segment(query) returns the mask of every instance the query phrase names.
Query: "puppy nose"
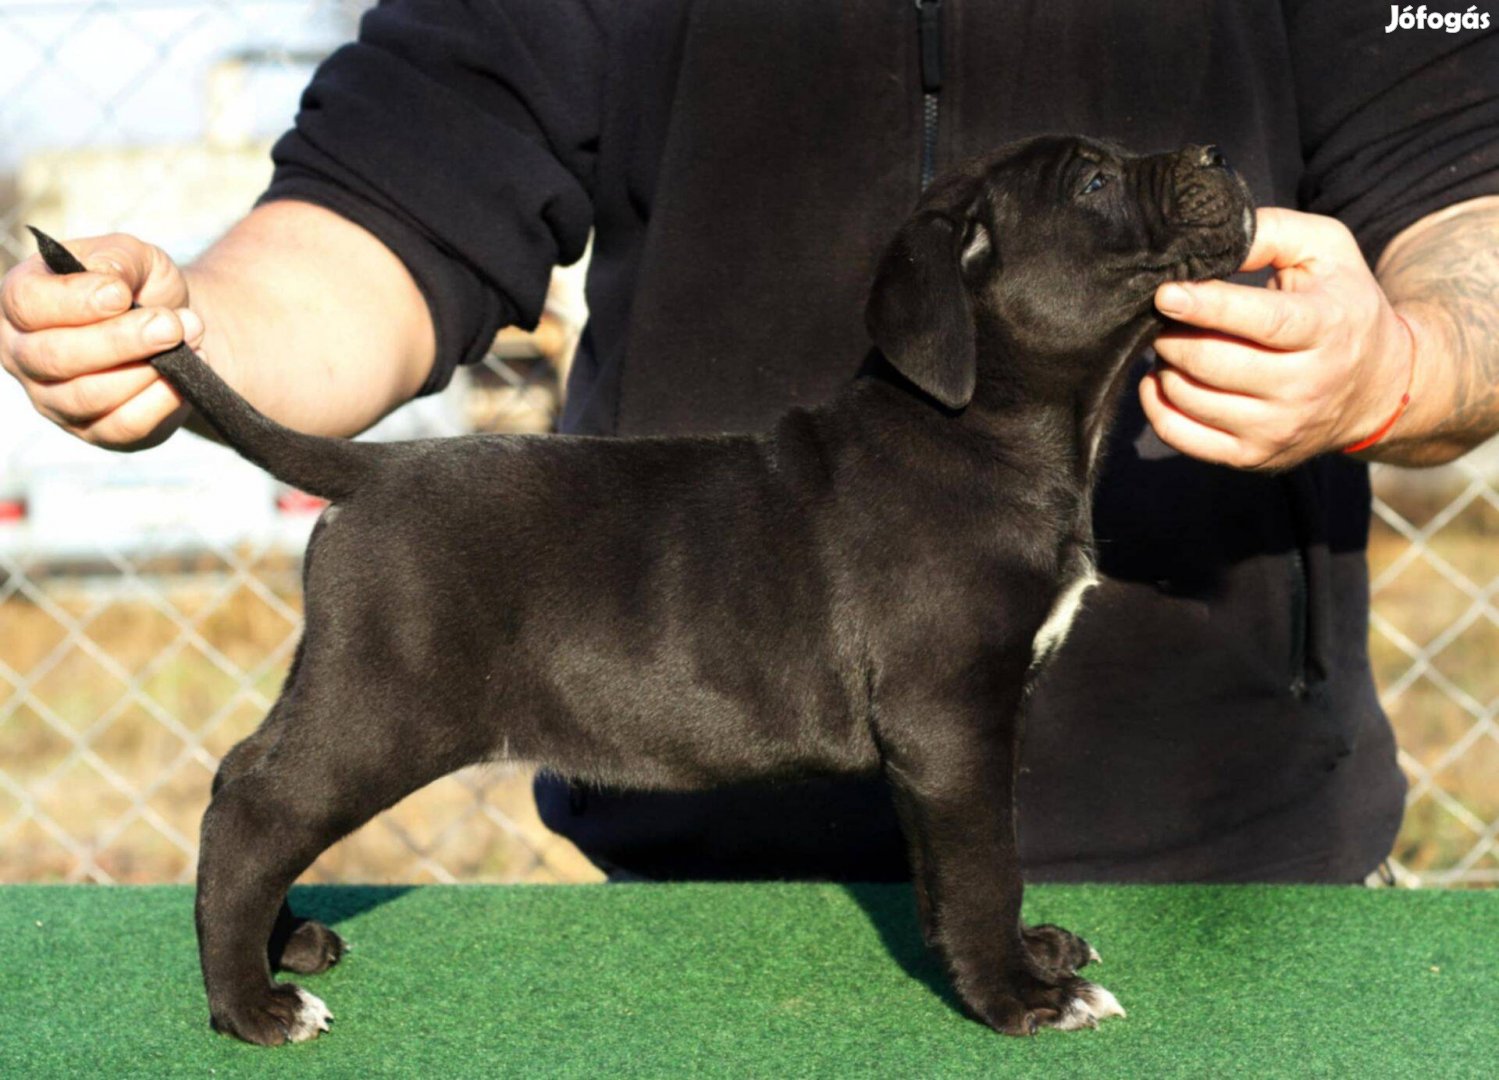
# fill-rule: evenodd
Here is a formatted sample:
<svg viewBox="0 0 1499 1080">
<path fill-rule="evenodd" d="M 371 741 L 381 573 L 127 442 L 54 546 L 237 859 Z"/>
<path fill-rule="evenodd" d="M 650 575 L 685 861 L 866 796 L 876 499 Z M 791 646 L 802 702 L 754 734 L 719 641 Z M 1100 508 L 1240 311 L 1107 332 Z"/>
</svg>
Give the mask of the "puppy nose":
<svg viewBox="0 0 1499 1080">
<path fill-rule="evenodd" d="M 1201 148 L 1198 154 L 1198 164 L 1205 168 L 1228 168 L 1228 162 L 1217 145 L 1209 145 Z"/>
</svg>

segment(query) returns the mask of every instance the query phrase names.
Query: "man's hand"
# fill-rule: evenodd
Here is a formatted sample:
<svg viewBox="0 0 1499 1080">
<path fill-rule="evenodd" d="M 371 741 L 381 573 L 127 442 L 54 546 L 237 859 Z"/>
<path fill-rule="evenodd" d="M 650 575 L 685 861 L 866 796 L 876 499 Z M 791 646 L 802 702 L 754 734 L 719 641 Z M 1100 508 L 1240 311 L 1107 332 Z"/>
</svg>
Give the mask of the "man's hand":
<svg viewBox="0 0 1499 1080">
<path fill-rule="evenodd" d="M 1141 399 L 1147 417 L 1162 440 L 1182 453 L 1207 461 L 1250 469 L 1284 469 L 1321 453 L 1338 450 L 1369 437 L 1391 418 L 1405 393 L 1416 346 L 1410 327 L 1395 311 L 1345 226 L 1331 218 L 1270 207 L 1258 212 L 1256 238 L 1242 270 L 1276 269 L 1268 289 L 1214 281 L 1164 285 L 1155 293 L 1158 310 L 1180 322 L 1157 338 L 1158 367 L 1141 383 Z"/>
<path fill-rule="evenodd" d="M 19 380 L 38 412 L 71 433 L 91 443 L 119 450 L 141 449 L 159 443 L 180 426 L 188 410 L 180 397 L 149 365 L 148 358 L 184 340 L 197 349 L 205 332 L 201 321 L 188 307 L 188 286 L 179 268 L 158 248 L 125 234 L 66 242 L 90 272 L 62 277 L 51 274 L 37 255 L 18 264 L 0 282 L 0 367 Z M 142 306 L 131 311 L 132 300 Z"/>
</svg>

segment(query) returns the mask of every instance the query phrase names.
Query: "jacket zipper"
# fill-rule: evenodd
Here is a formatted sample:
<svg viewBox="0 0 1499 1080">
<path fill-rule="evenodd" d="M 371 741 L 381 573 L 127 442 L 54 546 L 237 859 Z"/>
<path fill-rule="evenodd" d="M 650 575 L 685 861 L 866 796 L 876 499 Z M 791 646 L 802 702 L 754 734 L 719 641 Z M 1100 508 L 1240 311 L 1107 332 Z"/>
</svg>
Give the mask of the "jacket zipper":
<svg viewBox="0 0 1499 1080">
<path fill-rule="evenodd" d="M 1325 647 L 1320 638 L 1326 628 L 1319 629 L 1320 607 L 1314 604 L 1313 586 L 1318 563 L 1313 565 L 1319 552 L 1314 546 L 1317 533 L 1315 522 L 1318 497 L 1314 477 L 1304 468 L 1283 475 L 1282 484 L 1287 498 L 1292 541 L 1289 557 L 1290 589 L 1290 658 L 1288 688 L 1293 697 L 1304 700 L 1313 694 L 1325 677 Z"/>
<path fill-rule="evenodd" d="M 930 184 L 936 170 L 939 99 L 943 81 L 942 18 L 942 0 L 915 0 L 918 17 L 921 77 L 923 100 L 923 131 L 922 135 L 920 185 L 923 190 Z"/>
<path fill-rule="evenodd" d="M 1293 548 L 1291 554 L 1291 649 L 1289 690 L 1296 699 L 1304 699 L 1308 694 L 1307 643 L 1309 632 L 1309 593 L 1308 570 L 1305 557 L 1299 546 Z"/>
</svg>

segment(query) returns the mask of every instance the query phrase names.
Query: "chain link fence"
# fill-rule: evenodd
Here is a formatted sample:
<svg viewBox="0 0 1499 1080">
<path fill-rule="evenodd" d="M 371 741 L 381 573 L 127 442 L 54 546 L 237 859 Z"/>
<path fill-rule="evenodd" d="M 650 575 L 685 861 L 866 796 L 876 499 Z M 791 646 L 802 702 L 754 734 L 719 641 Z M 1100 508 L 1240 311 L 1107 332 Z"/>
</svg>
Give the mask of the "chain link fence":
<svg viewBox="0 0 1499 1080">
<path fill-rule="evenodd" d="M 197 826 L 217 759 L 257 723 L 274 698 L 295 646 L 300 616 L 299 554 L 313 515 L 291 493 L 240 474 L 226 452 L 180 435 L 158 450 L 122 458 L 77 445 L 32 415 L 17 386 L 0 382 L 0 881 L 186 881 L 193 875 Z M 270 175 L 266 153 L 318 58 L 353 33 L 364 4 L 326 0 L 49 0 L 0 4 L 0 190 L 0 261 L 7 266 L 30 253 L 23 222 L 69 237 L 125 229 L 190 258 L 244 211 Z M 1454 466 L 1421 474 L 1378 468 L 1370 553 L 1374 607 L 1370 648 L 1412 785 L 1406 823 L 1392 860 L 1398 879 L 1409 884 L 1471 885 L 1499 883 L 1499 677 L 1490 661 L 1499 645 L 1498 456 L 1486 448 Z M 419 793 L 327 853 L 308 875 L 316 881 L 591 880 L 593 868 L 536 820 L 525 772 L 498 766 L 455 775 Z M 550 315 L 536 335 L 504 333 L 482 369 L 467 373 L 442 397 L 398 412 L 391 433 L 547 429 L 556 412 L 561 377 L 581 315 L 577 277 L 556 282 Z"/>
<path fill-rule="evenodd" d="M 1370 548 L 1372 609 L 1370 647 L 1383 702 L 1400 739 L 1400 761 L 1411 782 L 1404 825 L 1392 861 L 1397 879 L 1412 885 L 1495 885 L 1499 880 L 1499 729 L 1494 722 L 1499 703 L 1499 614 L 1494 603 L 1499 590 L 1499 446 L 1492 442 L 1452 465 L 1436 470 L 1411 471 L 1377 466 Z"/>
</svg>

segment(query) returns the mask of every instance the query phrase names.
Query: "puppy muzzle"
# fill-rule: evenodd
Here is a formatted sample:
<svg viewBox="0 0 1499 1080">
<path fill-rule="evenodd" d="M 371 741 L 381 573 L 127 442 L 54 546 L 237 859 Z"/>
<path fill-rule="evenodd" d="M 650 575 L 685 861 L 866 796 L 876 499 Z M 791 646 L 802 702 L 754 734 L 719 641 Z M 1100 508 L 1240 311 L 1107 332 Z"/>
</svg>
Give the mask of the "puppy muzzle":
<svg viewBox="0 0 1499 1080">
<path fill-rule="evenodd" d="M 1254 234 L 1255 220 L 1253 203 L 1247 186 L 1217 146 L 1193 146 L 1148 160 L 1157 172 L 1163 224 L 1171 236 L 1171 246 L 1180 261 L 1175 276 L 1194 279 L 1221 275 L 1235 271 L 1248 253 Z"/>
</svg>

